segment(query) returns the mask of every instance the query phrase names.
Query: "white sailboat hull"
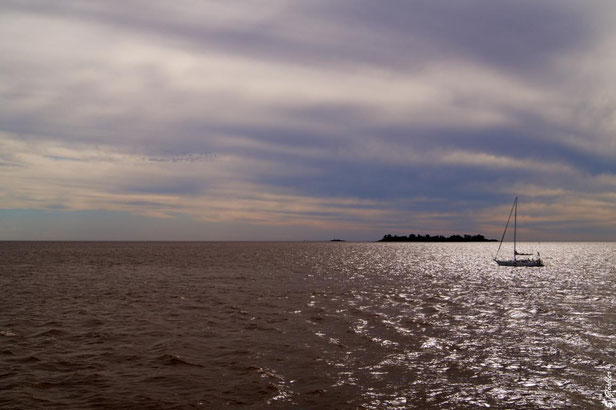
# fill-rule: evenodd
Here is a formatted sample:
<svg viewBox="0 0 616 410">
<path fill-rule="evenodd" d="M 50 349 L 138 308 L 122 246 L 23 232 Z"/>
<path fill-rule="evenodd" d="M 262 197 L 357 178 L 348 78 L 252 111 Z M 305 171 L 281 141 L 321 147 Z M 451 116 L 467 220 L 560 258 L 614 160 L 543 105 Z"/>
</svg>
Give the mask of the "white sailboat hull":
<svg viewBox="0 0 616 410">
<path fill-rule="evenodd" d="M 544 266 L 544 265 L 541 259 L 526 259 L 522 260 L 495 260 L 499 266 L 526 267 L 540 267 Z"/>
</svg>

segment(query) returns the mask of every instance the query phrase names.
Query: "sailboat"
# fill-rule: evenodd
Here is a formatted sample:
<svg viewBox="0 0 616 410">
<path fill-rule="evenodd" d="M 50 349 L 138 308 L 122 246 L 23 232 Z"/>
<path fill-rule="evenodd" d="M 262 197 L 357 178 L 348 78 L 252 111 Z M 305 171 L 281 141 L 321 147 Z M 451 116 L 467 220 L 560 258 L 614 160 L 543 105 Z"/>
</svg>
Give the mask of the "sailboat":
<svg viewBox="0 0 616 410">
<path fill-rule="evenodd" d="M 499 266 L 508 266 L 539 267 L 544 266 L 538 251 L 536 257 L 529 258 L 527 257 L 533 255 L 529 253 L 521 253 L 517 251 L 517 211 L 518 199 L 516 196 L 508 219 L 497 251 L 494 259 Z M 514 243 L 513 258 L 509 260 L 502 260 L 497 259 L 500 250 L 511 219 L 512 213 L 514 216 Z M 522 258 L 518 258 L 518 256 L 522 256 Z"/>
</svg>

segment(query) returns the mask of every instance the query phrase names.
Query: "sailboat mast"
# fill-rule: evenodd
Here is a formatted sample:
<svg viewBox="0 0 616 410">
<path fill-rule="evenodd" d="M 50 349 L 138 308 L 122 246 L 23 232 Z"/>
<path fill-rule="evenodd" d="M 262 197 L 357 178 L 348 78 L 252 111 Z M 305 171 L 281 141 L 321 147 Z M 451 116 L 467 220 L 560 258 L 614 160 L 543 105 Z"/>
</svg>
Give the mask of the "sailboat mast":
<svg viewBox="0 0 616 410">
<path fill-rule="evenodd" d="M 504 241 L 507 230 L 508 227 L 514 210 L 515 204 L 516 203 L 515 200 L 510 211 L 507 222 L 500 241 L 499 246 L 496 253 L 494 257 L 494 260 L 497 260 L 496 259 Z"/>
<path fill-rule="evenodd" d="M 515 262 L 517 253 L 516 247 L 516 243 L 517 237 L 516 239 L 517 233 L 517 207 L 518 199 L 516 196 L 515 200 L 514 227 L 514 252 L 513 259 Z"/>
</svg>

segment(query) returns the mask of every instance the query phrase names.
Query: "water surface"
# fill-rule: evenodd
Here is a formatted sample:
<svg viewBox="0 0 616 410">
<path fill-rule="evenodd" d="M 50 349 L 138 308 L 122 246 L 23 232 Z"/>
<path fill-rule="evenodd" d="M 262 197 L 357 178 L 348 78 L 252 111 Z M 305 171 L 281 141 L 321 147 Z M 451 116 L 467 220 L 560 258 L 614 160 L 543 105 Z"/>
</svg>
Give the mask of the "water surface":
<svg viewBox="0 0 616 410">
<path fill-rule="evenodd" d="M 0 247 L 0 404 L 1 408 L 295 408 L 551 408 L 600 408 L 606 373 L 616 370 L 616 243 L 558 243 L 522 244 L 520 248 L 540 250 L 547 267 L 541 268 L 498 267 L 491 259 L 495 243 L 185 243 L 1 242 Z"/>
</svg>

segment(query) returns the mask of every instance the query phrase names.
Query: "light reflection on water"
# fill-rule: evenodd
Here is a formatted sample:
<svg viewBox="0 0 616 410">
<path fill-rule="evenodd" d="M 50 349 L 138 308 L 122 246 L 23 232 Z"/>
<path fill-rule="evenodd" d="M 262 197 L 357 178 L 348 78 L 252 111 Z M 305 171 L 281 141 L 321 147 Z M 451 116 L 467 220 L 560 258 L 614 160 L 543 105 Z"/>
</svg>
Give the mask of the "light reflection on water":
<svg viewBox="0 0 616 410">
<path fill-rule="evenodd" d="M 615 365 L 614 284 L 614 244 L 558 244 L 540 244 L 547 266 L 543 268 L 510 268 L 497 266 L 491 259 L 493 249 L 483 244 L 349 244 L 347 249 L 341 246 L 316 264 L 321 277 L 337 287 L 312 300 L 312 307 L 323 312 L 338 312 L 329 327 L 326 321 L 314 323 L 315 331 L 334 338 L 349 347 L 338 383 L 352 378 L 353 384 L 362 386 L 363 405 L 367 407 L 425 406 L 580 407 L 597 406 L 601 396 L 601 377 Z M 333 352 L 332 365 L 338 363 L 340 357 Z M 360 360 L 364 366 L 358 366 L 352 359 Z M 346 328 L 352 330 L 337 338 Z M 343 298 L 336 291 L 347 292 Z"/>
<path fill-rule="evenodd" d="M 6 244 L 1 248 L 0 283 L 6 295 L 0 303 L 0 341 L 2 345 L 0 387 L 5 393 L 0 405 L 8 408 L 104 406 L 154 408 L 208 406 L 338 407 L 390 408 L 429 407 L 582 408 L 599 407 L 607 370 L 616 370 L 616 245 L 612 243 L 549 243 L 521 245 L 541 250 L 546 268 L 498 267 L 492 260 L 495 244 L 349 243 L 268 243 L 48 244 Z"/>
</svg>

